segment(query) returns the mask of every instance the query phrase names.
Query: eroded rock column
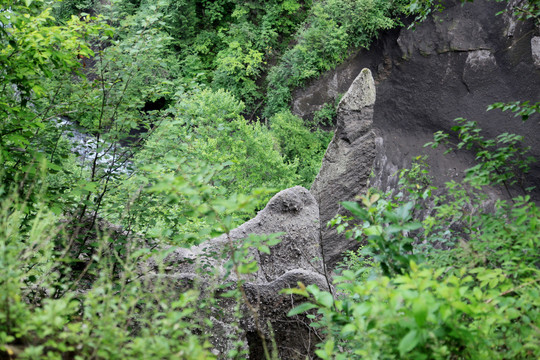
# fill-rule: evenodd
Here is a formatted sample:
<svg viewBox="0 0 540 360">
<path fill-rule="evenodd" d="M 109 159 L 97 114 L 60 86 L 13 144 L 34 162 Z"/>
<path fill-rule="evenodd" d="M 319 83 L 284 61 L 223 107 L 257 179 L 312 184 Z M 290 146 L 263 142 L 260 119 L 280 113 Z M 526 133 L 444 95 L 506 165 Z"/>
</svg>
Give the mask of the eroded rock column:
<svg viewBox="0 0 540 360">
<path fill-rule="evenodd" d="M 340 202 L 353 200 L 365 191 L 375 157 L 375 135 L 372 130 L 373 114 L 376 94 L 374 81 L 370 70 L 365 68 L 358 75 L 338 105 L 337 114 L 337 128 L 333 138 L 324 156 L 321 169 L 310 190 L 319 205 L 322 237 L 322 245 L 326 263 L 331 269 L 341 258 L 342 252 L 355 247 L 355 240 L 347 240 L 343 234 L 338 235 L 334 229 L 327 228 L 326 223 L 338 213 L 344 213 Z"/>
</svg>

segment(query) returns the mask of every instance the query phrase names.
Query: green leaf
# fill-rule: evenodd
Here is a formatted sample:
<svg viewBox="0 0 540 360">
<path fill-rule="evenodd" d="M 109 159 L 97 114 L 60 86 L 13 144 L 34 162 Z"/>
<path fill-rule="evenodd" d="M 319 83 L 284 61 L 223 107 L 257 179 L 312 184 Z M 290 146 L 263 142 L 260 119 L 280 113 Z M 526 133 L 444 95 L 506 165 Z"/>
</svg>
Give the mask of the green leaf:
<svg viewBox="0 0 540 360">
<path fill-rule="evenodd" d="M 258 248 L 259 251 L 266 254 L 270 254 L 270 250 L 268 246 L 266 245 L 260 245 Z"/>
<path fill-rule="evenodd" d="M 341 204 L 345 209 L 349 211 L 355 216 L 361 219 L 367 219 L 368 217 L 368 213 L 366 209 L 362 208 L 360 204 L 356 202 L 352 202 L 346 201 L 348 202 L 342 202 Z"/>
<path fill-rule="evenodd" d="M 316 299 L 318 303 L 328 308 L 332 307 L 334 300 L 332 295 L 328 292 L 322 292 L 316 296 Z"/>
<path fill-rule="evenodd" d="M 305 312 L 311 309 L 316 308 L 317 308 L 317 305 L 307 302 L 306 303 L 302 303 L 302 304 L 290 310 L 287 314 L 287 316 L 294 316 Z"/>
<path fill-rule="evenodd" d="M 398 346 L 398 349 L 400 353 L 400 357 L 407 353 L 414 349 L 418 343 L 420 339 L 417 330 L 411 330 L 408 334 L 403 337 Z"/>
<path fill-rule="evenodd" d="M 420 222 L 411 222 L 403 225 L 403 229 L 409 231 L 413 231 L 421 228 L 422 227 L 422 223 Z"/>
<path fill-rule="evenodd" d="M 424 299 L 420 297 L 416 299 L 415 300 L 413 304 L 413 311 L 414 317 L 416 322 L 419 327 L 423 327 L 425 324 L 427 319 L 428 311 L 427 305 Z"/>
</svg>

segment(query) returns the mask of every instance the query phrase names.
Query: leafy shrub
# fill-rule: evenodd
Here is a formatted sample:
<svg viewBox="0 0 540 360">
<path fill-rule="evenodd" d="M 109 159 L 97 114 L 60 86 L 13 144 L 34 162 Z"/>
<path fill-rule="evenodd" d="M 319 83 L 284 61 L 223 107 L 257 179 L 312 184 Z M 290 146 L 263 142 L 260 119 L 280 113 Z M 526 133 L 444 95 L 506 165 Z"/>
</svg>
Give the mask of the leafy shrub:
<svg viewBox="0 0 540 360">
<path fill-rule="evenodd" d="M 0 157 L 2 161 L 2 174 L 10 181 L 16 181 L 16 175 L 22 172 L 32 177 L 28 170 L 37 164 L 46 161 L 51 170 L 59 170 L 58 162 L 49 155 L 55 151 L 57 134 L 51 134 L 54 127 L 49 125 L 54 106 L 50 103 L 42 107 L 41 99 L 54 99 L 59 91 L 48 86 L 51 78 L 58 74 L 81 74 L 81 67 L 76 55 L 88 57 L 94 54 L 85 38 L 96 36 L 109 36 L 112 30 L 100 20 L 88 17 L 81 19 L 74 17 L 64 25 L 55 25 L 50 9 L 43 9 L 43 1 L 28 2 L 28 7 L 18 0 L 0 4 L 0 61 L 2 65 L 0 72 L 0 111 L 2 115 L 0 123 Z M 49 136 L 39 136 L 41 131 L 45 132 Z"/>
<path fill-rule="evenodd" d="M 243 297 L 244 277 L 258 270 L 251 249 L 270 254 L 270 247 L 278 243 L 280 234 L 250 237 L 244 241 L 230 242 L 223 252 L 209 256 L 228 258 L 223 265 L 236 279 L 227 284 L 227 274 L 221 281 L 226 283 L 223 287 L 210 281 L 202 292 L 195 284 L 192 289 L 181 291 L 171 284 L 172 279 L 165 276 L 162 265 L 153 273 L 147 273 L 144 265 L 150 256 L 156 260 L 163 259 L 170 253 L 170 249 L 147 244 L 136 236 L 126 235 L 122 241 L 107 228 L 100 228 L 97 237 L 92 239 L 92 252 L 77 256 L 77 251 L 72 246 L 75 233 L 84 232 L 72 219 L 68 222 L 51 212 L 45 204 L 38 202 L 37 211 L 27 208 L 28 203 L 13 190 L 2 188 L 8 193 L 1 203 L 0 212 L 0 348 L 0 354 L 23 359 L 47 358 L 54 359 L 69 357 L 76 359 L 99 358 L 115 359 L 136 358 L 215 359 L 208 342 L 213 323 L 210 319 L 211 310 L 217 308 L 219 299 L 213 295 L 217 288 L 236 304 L 249 304 L 258 329 L 256 308 Z M 172 200 L 184 197 L 183 201 L 191 203 L 194 216 L 205 216 L 207 224 L 215 234 L 228 234 L 234 225 L 230 220 L 230 213 L 252 206 L 254 197 L 232 196 L 228 199 L 211 200 L 201 205 L 200 199 L 204 178 L 198 178 L 199 184 L 183 183 L 181 178 L 171 180 L 165 179 L 154 186 L 169 193 Z M 233 314 L 226 314 L 228 325 L 228 336 L 233 337 L 240 333 L 239 320 L 243 315 L 239 310 Z M 226 356 L 237 359 L 246 355 L 241 349 L 246 346 L 241 343 Z"/>
<path fill-rule="evenodd" d="M 507 358 L 526 359 L 538 357 L 539 353 L 537 330 L 534 325 L 534 319 L 540 317 L 538 295 L 540 287 L 537 281 L 524 282 L 515 287 L 500 270 L 480 268 L 471 269 L 463 268 L 455 269 L 450 275 L 445 274 L 446 268 L 435 269 L 418 267 L 411 262 L 411 270 L 406 274 L 391 278 L 385 277 L 359 282 L 353 271 L 346 271 L 337 279 L 338 289 L 347 295 L 343 298 L 327 302 L 319 301 L 317 305 L 323 317 L 317 324 L 329 327 L 328 337 L 316 354 L 323 359 L 376 359 L 389 358 L 412 359 L 447 359 L 457 357 L 469 359 L 480 359 Z M 321 297 L 319 290 L 309 286 L 303 291 L 306 296 Z"/>
<path fill-rule="evenodd" d="M 326 132 L 319 129 L 311 130 L 305 125 L 303 120 L 288 111 L 284 111 L 277 114 L 270 119 L 270 125 L 271 131 L 278 141 L 281 152 L 286 160 L 291 164 L 297 164 L 297 173 L 300 178 L 299 184 L 308 188 L 320 169 L 324 154 L 332 136 L 332 132 Z"/>
<path fill-rule="evenodd" d="M 228 51 L 221 51 L 217 56 L 215 61 L 216 65 L 212 84 L 215 89 L 226 89 L 234 93 L 239 99 L 243 99 L 246 103 L 252 105 L 261 98 L 257 85 L 254 79 L 258 77 L 264 64 L 263 59 L 263 53 L 253 49 L 250 43 L 242 43 L 236 40 L 229 43 Z"/>
<path fill-rule="evenodd" d="M 0 8 L 0 58 L 0 85 L 5 91 L 0 96 L 0 146 L 2 162 L 0 192 L 0 356 L 23 358 L 111 358 L 168 358 L 195 359 L 216 358 L 209 349 L 208 338 L 212 324 L 207 313 L 217 300 L 195 288 L 180 294 L 171 289 L 170 283 L 155 280 L 163 276 L 163 268 L 155 274 L 141 274 L 141 267 L 150 257 L 163 258 L 168 252 L 155 247 L 173 239 L 175 230 L 183 239 L 198 242 L 227 232 L 238 223 L 238 214 L 253 213 L 257 197 L 237 195 L 230 190 L 240 188 L 267 197 L 268 191 L 256 191 L 250 177 L 261 183 L 281 184 L 296 178 L 295 167 L 284 163 L 270 132 L 261 125 L 253 126 L 238 116 L 245 106 L 225 91 L 204 91 L 162 116 L 140 113 L 145 101 L 185 93 L 168 71 L 170 58 L 161 56 L 169 39 L 161 32 L 161 9 L 157 5 L 153 15 L 145 17 L 112 18 L 111 24 L 122 20 L 123 32 L 113 38 L 112 28 L 97 18 L 73 18 L 64 25 L 57 25 L 42 1 L 9 1 Z M 248 240 L 247 244 L 237 243 L 227 250 L 232 259 L 226 266 L 237 275 L 236 290 L 231 295 L 236 303 L 241 303 L 242 276 L 256 270 L 256 266 L 246 253 L 249 246 L 266 253 L 278 240 L 275 236 Z M 75 127 L 86 132 L 85 137 L 91 144 L 91 160 L 77 158 L 68 138 Z M 137 225 L 151 228 L 160 217 L 166 218 L 150 246 L 133 234 Z M 126 227 L 119 233 L 102 226 L 106 216 L 123 221 Z M 199 227 L 191 235 L 184 229 L 166 227 L 174 217 L 175 224 L 200 221 Z M 70 126 L 63 125 L 56 117 L 69 114 L 76 118 Z M 238 332 L 239 309 L 233 317 L 230 336 Z M 131 130 L 148 132 L 149 142 L 143 137 L 133 140 Z M 200 159 L 220 161 L 223 155 L 225 164 L 207 165 Z M 169 157 L 165 154 L 178 138 L 182 140 Z M 122 148 L 123 141 L 135 142 L 131 148 Z M 146 208 L 138 218 L 132 211 Z M 220 154 L 219 146 L 229 147 L 226 153 Z M 156 164 L 156 157 L 165 157 L 162 164 Z M 237 359 L 245 355 L 237 348 Z M 180 137 L 170 139 L 168 131 Z M 253 170 L 244 161 L 251 159 Z M 149 136 L 158 133 L 163 139 Z M 127 171 L 116 171 L 125 165 Z"/>
<path fill-rule="evenodd" d="M 377 275 L 380 270 L 377 263 L 373 258 L 373 256 L 364 245 L 362 245 L 356 250 L 351 250 L 345 251 L 342 261 L 337 264 L 335 271 L 336 273 L 340 274 L 346 271 L 350 271 L 354 274 L 358 281 L 364 281 L 372 277 Z"/>
<path fill-rule="evenodd" d="M 340 97 L 336 100 L 335 105 L 328 103 L 324 104 L 320 110 L 314 112 L 313 117 L 313 122 L 315 126 L 320 126 L 329 127 L 334 126 L 337 114 L 336 112 Z"/>
<path fill-rule="evenodd" d="M 56 19 L 63 21 L 70 19 L 72 15 L 77 15 L 82 12 L 89 13 L 95 5 L 94 0 L 64 0 L 58 2 L 54 4 L 53 10 L 53 14 Z"/>
<path fill-rule="evenodd" d="M 310 286 L 285 291 L 310 297 L 312 301 L 290 311 L 292 315 L 315 307 L 320 317 L 311 325 L 326 329 L 327 337 L 316 354 L 323 359 L 378 359 L 391 358 L 414 359 L 445 359 L 458 357 L 468 359 L 527 359 L 540 357 L 537 322 L 540 317 L 540 272 L 538 268 L 540 256 L 536 250 L 540 244 L 539 232 L 540 212 L 529 196 L 520 196 L 507 201 L 498 200 L 493 211 L 485 210 L 484 185 L 511 184 L 518 175 L 517 170 L 527 171 L 521 159 L 526 152 L 516 151 L 520 138 L 510 134 L 499 136 L 497 141 L 483 139 L 476 124 L 457 120 L 462 126 L 454 127 L 461 141 L 456 147 L 476 149 L 479 164 L 470 169 L 462 184 L 451 182 L 446 185 L 447 191 L 432 198 L 432 187 L 421 157 L 411 170 L 402 170 L 400 183 L 408 195 L 401 193 L 395 198 L 382 199 L 378 192 L 370 192 L 361 198 L 361 203 L 347 202 L 341 204 L 355 217 L 336 217 L 332 223 L 341 231 L 348 229 L 349 235 L 365 243 L 364 247 L 384 274 L 367 279 L 364 273 L 371 264 L 362 256 L 336 279 L 337 290 L 343 295 L 335 299 L 328 293 Z M 485 167 L 498 170 L 488 174 L 477 170 Z M 435 136 L 436 142 L 449 137 L 439 132 Z M 491 146 L 490 155 L 485 155 L 486 146 Z M 439 246 L 444 239 L 445 246 Z"/>
<path fill-rule="evenodd" d="M 69 264 L 73 262 L 67 247 L 69 242 L 65 228 L 58 216 L 49 211 L 45 204 L 39 203 L 30 223 L 24 221 L 30 210 L 23 199 L 7 189 L 10 193 L 2 202 L 0 213 L 0 288 L 0 352 L 21 359 L 49 358 L 56 359 L 66 355 L 79 359 L 96 357 L 113 359 L 167 357 L 175 353 L 178 358 L 201 359 L 214 358 L 210 352 L 205 337 L 192 334 L 200 325 L 192 317 L 198 297 L 196 290 L 177 295 L 172 304 L 167 300 L 171 297 L 166 287 L 152 286 L 152 292 L 146 291 L 151 285 L 137 274 L 137 264 L 144 259 L 145 251 L 137 249 L 137 243 L 126 244 L 128 256 L 121 260 L 122 277 L 118 275 L 113 264 L 118 254 L 110 253 L 110 240 L 104 237 L 94 243 L 96 250 L 87 266 L 87 273 L 64 275 L 70 271 Z M 93 278 L 90 288 L 84 283 Z"/>
<path fill-rule="evenodd" d="M 141 151 L 137 155 L 134 160 L 135 173 L 125 176 L 131 180 L 122 183 L 112 194 L 113 198 L 107 203 L 107 213 L 113 221 L 122 221 L 117 208 L 135 199 L 138 204 L 135 211 L 137 219 L 135 226 L 138 231 L 146 230 L 156 234 L 164 235 L 160 229 L 165 229 L 169 232 L 168 236 L 175 239 L 177 243 L 185 234 L 196 233 L 205 227 L 207 219 L 203 217 L 197 218 L 190 215 L 192 209 L 179 199 L 165 208 L 162 204 L 169 202 L 162 195 L 141 192 L 141 190 L 154 185 L 165 178 L 182 177 L 189 183 L 201 177 L 208 183 L 198 190 L 205 195 L 200 199 L 201 203 L 228 197 L 235 193 L 248 195 L 260 188 L 273 189 L 273 192 L 267 193 L 259 199 L 258 208 L 262 207 L 275 191 L 291 186 L 298 182 L 297 163 L 286 163 L 272 134 L 264 125 L 256 123 L 250 125 L 240 114 L 244 108 L 244 104 L 227 91 L 205 89 L 185 96 L 170 111 L 171 117 L 166 116 L 152 134 Z M 254 214 L 254 209 L 250 208 L 232 214 L 234 225 L 249 218 Z M 199 241 L 209 236 L 199 233 L 197 237 Z"/>
</svg>

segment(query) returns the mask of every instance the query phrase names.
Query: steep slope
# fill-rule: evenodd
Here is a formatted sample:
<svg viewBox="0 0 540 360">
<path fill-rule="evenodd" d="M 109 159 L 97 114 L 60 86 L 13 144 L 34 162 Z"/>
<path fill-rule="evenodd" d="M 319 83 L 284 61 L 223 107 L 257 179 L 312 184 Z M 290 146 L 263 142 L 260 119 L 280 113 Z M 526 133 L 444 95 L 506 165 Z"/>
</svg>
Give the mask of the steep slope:
<svg viewBox="0 0 540 360">
<path fill-rule="evenodd" d="M 331 101 L 345 90 L 362 92 L 361 88 L 355 90 L 355 77 L 364 66 L 374 73 L 376 98 L 372 108 L 373 116 L 372 130 L 374 134 L 354 143 L 343 137 L 344 122 L 355 123 L 339 104 L 336 134 L 326 153 L 321 171 L 310 189 L 320 204 L 320 223 L 324 224 L 339 211 L 338 201 L 350 200 L 371 185 L 385 191 L 397 190 L 397 171 L 410 165 L 413 157 L 426 154 L 435 185 L 440 186 L 451 179 L 458 180 L 463 178 L 465 169 L 473 166 L 474 154 L 465 151 L 444 156 L 444 149 L 434 150 L 423 148 L 424 144 L 433 140 L 433 133 L 440 130 L 449 132 L 456 118 L 461 117 L 477 121 L 488 139 L 505 132 L 523 135 L 525 145 L 530 146 L 532 155 L 540 159 L 540 123 L 538 113 L 525 122 L 499 110 L 486 112 L 487 106 L 495 102 L 508 102 L 520 100 L 538 101 L 540 97 L 539 31 L 532 22 L 517 21 L 509 11 L 501 16 L 494 15 L 504 9 L 504 4 L 482 1 L 463 4 L 457 0 L 446 3 L 447 9 L 417 25 L 415 30 L 405 28 L 384 34 L 369 51 L 362 50 L 353 55 L 347 62 L 306 87 L 296 91 L 293 107 L 295 114 L 308 118 L 325 103 Z M 340 260 L 340 252 L 355 245 L 330 229 L 323 227 L 322 243 L 328 265 L 332 267 Z M 523 182 L 523 188 L 540 184 L 540 167 L 537 161 Z M 491 200 L 510 196 L 503 188 L 490 188 L 487 192 Z M 521 194 L 520 188 L 509 189 L 512 196 Z M 535 197 L 540 199 L 540 187 L 536 187 Z"/>
<path fill-rule="evenodd" d="M 293 109 L 296 114 L 306 117 L 341 93 L 345 92 L 362 68 L 368 67 L 374 74 L 377 96 L 374 108 L 373 128 L 376 134 L 377 158 L 373 170 L 376 176 L 370 183 L 384 190 L 396 188 L 396 178 L 392 175 L 399 169 L 409 165 L 412 157 L 425 153 L 431 156 L 429 162 L 438 185 L 452 178 L 460 178 L 463 170 L 472 164 L 471 154 L 463 153 L 443 157 L 442 152 L 423 149 L 423 144 L 432 140 L 434 131 L 451 129 L 455 118 L 461 117 L 477 121 L 489 137 L 505 132 L 517 133 L 525 136 L 525 143 L 532 147 L 532 154 L 538 158 L 540 154 L 540 127 L 538 115 L 524 122 L 498 110 L 486 112 L 486 107 L 491 103 L 524 100 L 538 101 L 540 97 L 539 31 L 532 22 L 518 21 L 507 13 L 501 16 L 494 15 L 504 9 L 505 4 L 479 0 L 472 3 L 448 2 L 446 10 L 416 26 L 416 30 L 403 29 L 385 33 L 369 51 L 360 50 L 340 67 L 295 93 Z M 532 169 L 525 186 L 538 184 L 540 177 L 538 162 Z M 494 190 L 493 196 L 503 196 L 500 192 Z"/>
</svg>

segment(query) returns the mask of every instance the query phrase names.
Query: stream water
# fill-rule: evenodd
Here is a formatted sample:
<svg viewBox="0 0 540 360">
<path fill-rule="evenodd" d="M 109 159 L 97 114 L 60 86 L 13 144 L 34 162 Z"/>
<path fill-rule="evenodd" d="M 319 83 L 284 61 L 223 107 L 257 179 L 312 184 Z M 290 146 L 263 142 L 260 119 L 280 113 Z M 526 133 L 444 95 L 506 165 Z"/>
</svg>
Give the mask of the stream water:
<svg viewBox="0 0 540 360">
<path fill-rule="evenodd" d="M 95 161 L 98 166 L 108 172 L 116 174 L 125 174 L 131 172 L 132 162 L 126 158 L 129 152 L 129 148 L 122 146 L 119 142 L 111 143 L 101 139 L 98 141 L 96 137 L 87 133 L 74 121 L 65 117 L 55 118 L 56 126 L 62 130 L 62 137 L 70 143 L 72 152 L 76 155 L 83 166 L 90 169 Z"/>
</svg>

